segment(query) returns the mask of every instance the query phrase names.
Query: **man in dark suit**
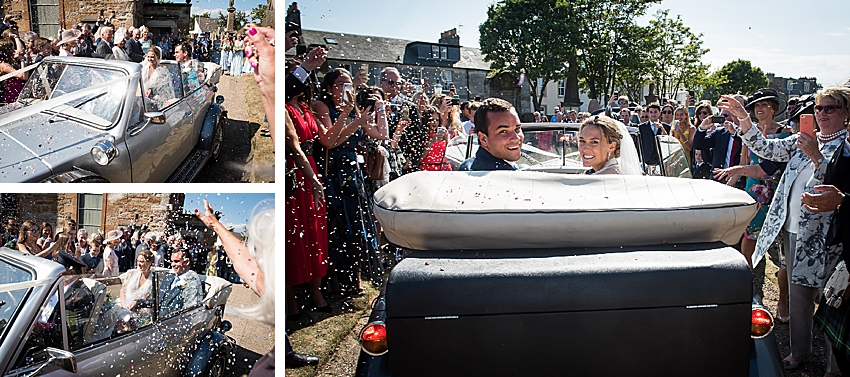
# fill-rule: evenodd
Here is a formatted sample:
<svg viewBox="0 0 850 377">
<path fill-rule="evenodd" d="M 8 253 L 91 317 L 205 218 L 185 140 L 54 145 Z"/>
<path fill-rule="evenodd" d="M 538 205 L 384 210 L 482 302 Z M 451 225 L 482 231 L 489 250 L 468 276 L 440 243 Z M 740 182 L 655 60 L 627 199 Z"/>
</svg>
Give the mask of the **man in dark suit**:
<svg viewBox="0 0 850 377">
<path fill-rule="evenodd" d="M 708 117 L 702 124 L 698 125 L 696 134 L 694 135 L 693 148 L 702 150 L 707 148 L 712 151 L 712 159 L 711 164 L 714 169 L 723 169 L 740 164 L 741 149 L 742 143 L 739 136 L 730 134 L 722 125 L 715 125 L 716 129 L 714 132 L 708 133 L 708 129 L 712 127 L 711 117 Z M 725 117 L 725 121 L 734 123 L 738 120 L 729 112 L 725 110 L 720 114 Z"/>
<path fill-rule="evenodd" d="M 126 41 L 124 48 L 125 53 L 126 53 L 131 61 L 139 63 L 144 59 L 144 53 L 142 49 L 141 44 L 139 41 L 140 35 L 140 30 L 133 27 L 128 30 L 127 33 L 129 35 L 125 36 Z"/>
<path fill-rule="evenodd" d="M 111 26 L 102 27 L 101 35 L 101 39 L 91 57 L 106 58 L 112 55 L 112 45 L 114 30 Z"/>
<path fill-rule="evenodd" d="M 176 249 L 171 255 L 172 274 L 167 275 L 160 284 L 158 292 L 159 310 L 159 316 L 167 316 L 171 314 L 193 306 L 199 303 L 202 297 L 202 288 L 200 280 L 195 272 L 190 270 L 191 264 L 191 253 L 184 249 Z"/>
<path fill-rule="evenodd" d="M 659 119 L 661 112 L 661 106 L 657 103 L 652 103 L 647 106 L 647 113 L 649 116 L 649 120 L 643 123 L 638 126 L 640 138 L 640 148 L 641 160 L 647 165 L 661 165 L 658 149 L 658 142 L 655 136 L 665 134 L 665 129 Z"/>
<path fill-rule="evenodd" d="M 307 53 L 303 61 L 300 66 L 296 68 L 294 72 L 286 75 L 285 84 L 285 93 L 287 102 L 299 94 L 307 90 L 308 85 L 306 81 L 312 70 L 321 66 L 326 59 L 327 53 L 322 47 L 317 47 Z M 296 46 L 298 42 L 297 38 L 290 36 L 296 32 L 291 30 L 287 35 L 286 42 L 286 49 L 287 51 Z"/>
</svg>

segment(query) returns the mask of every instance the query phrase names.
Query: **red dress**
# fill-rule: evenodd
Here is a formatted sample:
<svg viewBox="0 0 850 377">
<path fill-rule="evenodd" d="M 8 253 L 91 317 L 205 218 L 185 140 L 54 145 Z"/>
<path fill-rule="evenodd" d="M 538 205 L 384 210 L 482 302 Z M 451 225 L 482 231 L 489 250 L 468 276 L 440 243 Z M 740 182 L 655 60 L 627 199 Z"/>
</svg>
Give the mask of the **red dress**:
<svg viewBox="0 0 850 377">
<path fill-rule="evenodd" d="M 435 171 L 452 171 L 451 167 L 448 161 L 445 157 L 445 153 L 447 145 L 445 140 L 440 140 L 434 142 L 420 161 L 420 170 Z M 431 132 L 428 137 L 434 137 L 436 133 Z"/>
<path fill-rule="evenodd" d="M 299 170 L 296 174 L 298 183 L 294 195 L 286 195 L 285 210 L 286 232 L 285 257 L 286 285 L 297 285 L 309 282 L 313 279 L 325 276 L 327 268 L 328 234 L 325 206 L 316 207 L 314 203 L 311 184 Z M 287 103 L 286 108 L 293 122 L 300 142 L 314 139 L 318 133 L 318 127 L 316 121 L 309 108 L 303 104 L 298 104 L 302 112 L 298 111 L 293 104 Z M 312 156 L 307 156 L 312 168 L 315 173 L 320 173 Z M 295 168 L 295 163 L 287 158 L 287 168 Z"/>
</svg>

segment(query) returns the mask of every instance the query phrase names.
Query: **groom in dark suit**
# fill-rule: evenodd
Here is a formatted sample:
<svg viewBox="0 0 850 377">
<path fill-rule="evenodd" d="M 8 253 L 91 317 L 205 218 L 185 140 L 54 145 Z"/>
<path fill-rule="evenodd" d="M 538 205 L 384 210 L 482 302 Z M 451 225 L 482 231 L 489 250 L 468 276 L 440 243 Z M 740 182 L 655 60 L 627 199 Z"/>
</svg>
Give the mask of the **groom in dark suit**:
<svg viewBox="0 0 850 377">
<path fill-rule="evenodd" d="M 167 316 L 171 314 L 193 306 L 199 303 L 201 299 L 202 289 L 200 280 L 195 272 L 190 270 L 191 262 L 191 254 L 184 249 L 177 249 L 171 255 L 171 264 L 173 273 L 166 276 L 160 284 L 158 294 L 160 316 Z"/>
</svg>

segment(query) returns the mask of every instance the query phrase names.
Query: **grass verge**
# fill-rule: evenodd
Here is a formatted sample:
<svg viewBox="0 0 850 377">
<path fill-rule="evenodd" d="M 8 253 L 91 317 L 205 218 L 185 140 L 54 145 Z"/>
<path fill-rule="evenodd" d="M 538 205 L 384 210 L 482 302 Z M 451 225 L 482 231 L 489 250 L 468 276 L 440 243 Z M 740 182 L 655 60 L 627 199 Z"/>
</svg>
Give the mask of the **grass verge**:
<svg viewBox="0 0 850 377">
<path fill-rule="evenodd" d="M 254 80 L 253 75 L 243 75 L 238 78 L 242 80 L 246 87 L 245 99 L 248 110 L 248 121 L 259 126 L 251 137 L 252 151 L 249 157 L 249 163 L 251 175 L 249 178 L 250 182 L 270 182 L 274 181 L 274 166 L 275 162 L 274 145 L 270 137 L 262 136 L 260 131 L 267 128 L 268 124 L 265 121 L 266 114 L 263 108 L 258 86 Z"/>
<path fill-rule="evenodd" d="M 352 299 L 328 299 L 329 304 L 334 308 L 334 315 L 306 311 L 302 313 L 302 320 L 299 324 L 304 326 L 288 334 L 296 352 L 309 354 L 320 357 L 320 362 L 318 366 L 309 366 L 295 369 L 286 368 L 286 376 L 309 377 L 315 376 L 324 368 L 324 364 L 331 360 L 336 352 L 352 352 L 339 345 L 347 335 L 360 330 L 355 328 L 360 318 L 370 314 L 372 301 L 379 295 L 379 288 L 365 281 L 361 284 L 366 295 Z"/>
</svg>

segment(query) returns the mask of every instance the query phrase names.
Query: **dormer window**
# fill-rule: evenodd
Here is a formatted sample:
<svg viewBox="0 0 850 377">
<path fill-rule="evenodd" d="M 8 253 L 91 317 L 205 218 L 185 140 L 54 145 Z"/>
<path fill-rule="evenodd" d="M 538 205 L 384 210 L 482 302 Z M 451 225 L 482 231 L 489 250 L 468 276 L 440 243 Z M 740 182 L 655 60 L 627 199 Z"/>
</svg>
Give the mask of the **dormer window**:
<svg viewBox="0 0 850 377">
<path fill-rule="evenodd" d="M 337 40 L 334 38 L 329 37 L 325 37 L 324 39 L 327 44 L 338 44 Z"/>
</svg>

